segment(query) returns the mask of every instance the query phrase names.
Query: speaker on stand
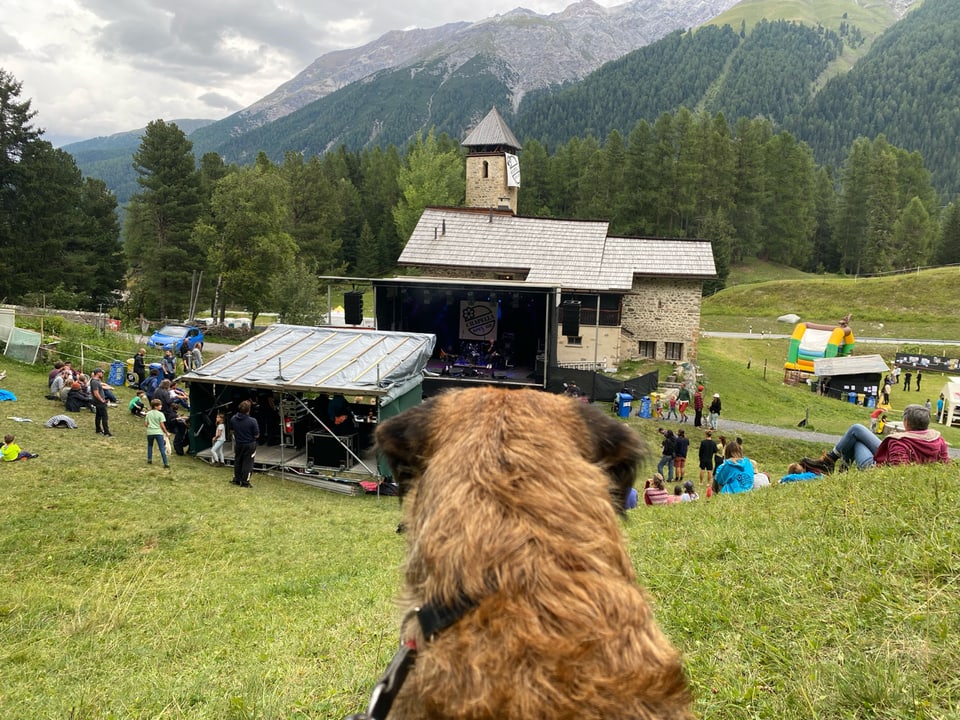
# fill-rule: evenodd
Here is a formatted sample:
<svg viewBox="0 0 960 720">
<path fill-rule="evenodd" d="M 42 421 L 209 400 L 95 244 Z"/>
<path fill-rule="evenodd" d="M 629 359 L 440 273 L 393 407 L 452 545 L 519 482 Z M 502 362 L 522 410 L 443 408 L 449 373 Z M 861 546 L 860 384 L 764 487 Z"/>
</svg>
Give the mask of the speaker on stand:
<svg viewBox="0 0 960 720">
<path fill-rule="evenodd" d="M 358 291 L 352 291 L 344 293 L 344 319 L 346 324 L 351 325 L 362 325 L 363 321 L 363 293 Z"/>
<path fill-rule="evenodd" d="M 561 304 L 562 334 L 568 337 L 577 337 L 580 333 L 580 319 L 581 303 L 578 301 L 565 301 Z"/>
</svg>

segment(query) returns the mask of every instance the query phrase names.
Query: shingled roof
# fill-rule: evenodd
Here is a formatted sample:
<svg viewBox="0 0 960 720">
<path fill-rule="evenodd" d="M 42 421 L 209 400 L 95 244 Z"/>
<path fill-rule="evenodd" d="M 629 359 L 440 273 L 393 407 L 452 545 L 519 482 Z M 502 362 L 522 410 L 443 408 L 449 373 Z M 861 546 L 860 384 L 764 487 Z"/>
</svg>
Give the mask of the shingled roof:
<svg viewBox="0 0 960 720">
<path fill-rule="evenodd" d="M 494 106 L 480 123 L 474 128 L 462 142 L 463 147 L 478 149 L 486 148 L 497 149 L 510 149 L 517 151 L 523 148 Z"/>
<path fill-rule="evenodd" d="M 814 359 L 814 374 L 819 377 L 824 376 L 838 376 L 862 374 L 881 374 L 889 372 L 889 367 L 879 353 L 870 355 L 826 358 L 820 358 Z"/>
<path fill-rule="evenodd" d="M 401 265 L 423 267 L 475 269 L 497 272 L 525 274 L 525 282 L 574 290 L 630 291 L 635 276 L 705 279 L 715 277 L 716 271 L 710 242 L 703 240 L 608 237 L 608 222 L 519 217 L 508 212 L 466 208 L 426 208 L 399 259 Z"/>
</svg>

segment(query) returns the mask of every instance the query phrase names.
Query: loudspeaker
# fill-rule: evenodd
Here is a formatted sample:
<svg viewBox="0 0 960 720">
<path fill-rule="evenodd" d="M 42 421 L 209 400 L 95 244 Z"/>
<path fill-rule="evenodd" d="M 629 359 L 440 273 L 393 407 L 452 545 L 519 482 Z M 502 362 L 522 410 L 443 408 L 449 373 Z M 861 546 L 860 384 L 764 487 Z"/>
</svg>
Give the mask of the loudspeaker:
<svg viewBox="0 0 960 720">
<path fill-rule="evenodd" d="M 561 306 L 562 310 L 562 335 L 569 337 L 574 337 L 579 336 L 581 303 L 578 301 L 564 301 Z"/>
<path fill-rule="evenodd" d="M 344 293 L 344 311 L 345 323 L 351 325 L 362 325 L 363 321 L 363 293 L 358 291 L 353 291 Z"/>
</svg>

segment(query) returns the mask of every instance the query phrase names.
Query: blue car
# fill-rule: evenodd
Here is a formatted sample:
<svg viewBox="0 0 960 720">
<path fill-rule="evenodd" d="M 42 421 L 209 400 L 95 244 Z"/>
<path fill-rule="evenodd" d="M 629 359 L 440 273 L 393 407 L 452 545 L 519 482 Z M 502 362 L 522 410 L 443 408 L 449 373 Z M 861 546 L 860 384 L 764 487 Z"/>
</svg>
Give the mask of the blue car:
<svg viewBox="0 0 960 720">
<path fill-rule="evenodd" d="M 190 325 L 171 324 L 162 327 L 151 335 L 147 342 L 148 347 L 173 350 L 175 354 L 179 355 L 184 341 L 191 350 L 198 345 L 202 348 L 204 340 L 203 331 L 198 327 Z"/>
</svg>

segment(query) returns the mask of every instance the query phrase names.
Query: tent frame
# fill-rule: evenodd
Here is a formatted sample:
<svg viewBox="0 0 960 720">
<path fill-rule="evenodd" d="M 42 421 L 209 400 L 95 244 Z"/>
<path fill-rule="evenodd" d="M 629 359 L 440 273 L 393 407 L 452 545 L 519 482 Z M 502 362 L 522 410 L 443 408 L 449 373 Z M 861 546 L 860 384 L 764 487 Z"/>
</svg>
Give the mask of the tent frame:
<svg viewBox="0 0 960 720">
<path fill-rule="evenodd" d="M 370 409 L 376 413 L 369 421 L 361 417 L 355 437 L 362 438 L 366 422 L 378 423 L 387 409 L 387 418 L 422 400 L 423 370 L 436 342 L 435 336 L 429 334 L 275 325 L 181 378 L 190 384 L 190 448 L 193 455 L 209 461 L 209 424 L 214 416 L 255 392 L 273 396 L 278 427 L 262 426 L 262 433 L 271 439 L 258 447 L 254 469 L 349 494 L 358 494 L 360 481 L 368 479 L 380 487 L 387 468 L 379 457 L 375 465 L 361 456 L 361 450 L 331 428 L 331 423 L 306 402 L 304 394 L 316 397 L 323 395 L 361 396 L 371 400 Z M 339 467 L 315 464 L 309 450 L 310 430 L 333 439 L 346 460 Z M 287 423 L 307 422 L 306 429 L 290 430 Z M 233 455 L 229 445 L 225 449 L 225 459 Z"/>
</svg>

